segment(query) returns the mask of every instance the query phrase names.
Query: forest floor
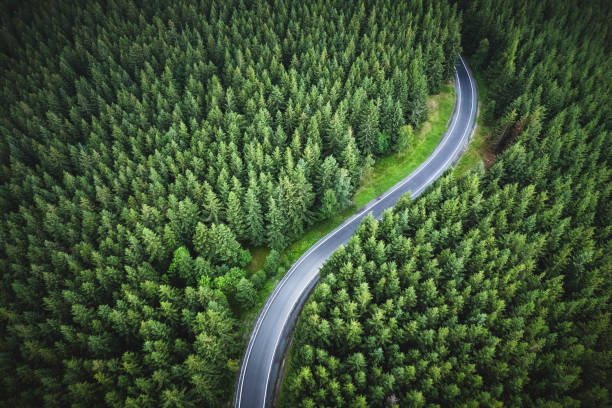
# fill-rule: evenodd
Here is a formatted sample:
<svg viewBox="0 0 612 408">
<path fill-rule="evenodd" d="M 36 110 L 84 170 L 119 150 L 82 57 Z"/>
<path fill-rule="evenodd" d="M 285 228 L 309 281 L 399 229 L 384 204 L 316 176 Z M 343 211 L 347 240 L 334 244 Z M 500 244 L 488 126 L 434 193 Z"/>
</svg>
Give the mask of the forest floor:
<svg viewBox="0 0 612 408">
<path fill-rule="evenodd" d="M 360 208 L 373 199 L 387 190 L 405 177 L 418 167 L 433 151 L 446 131 L 449 119 L 452 115 L 455 96 L 455 90 L 451 83 L 443 86 L 441 91 L 438 95 L 430 96 L 427 101 L 428 115 L 428 120 L 422 124 L 416 133 L 415 145 L 409 151 L 397 152 L 377 160 L 368 176 L 363 179 L 353 198 L 353 204 L 330 219 L 319 221 L 306 230 L 302 238 L 290 245 L 282 254 L 282 258 L 285 264 L 291 265 L 305 252 L 319 240 L 351 216 Z M 250 310 L 243 313 L 241 319 L 246 328 L 250 328 L 267 298 L 283 275 L 280 275 L 267 279 L 262 289 L 258 291 L 258 296 L 255 306 Z M 252 259 L 246 269 L 252 274 L 263 268 L 270 248 L 250 248 Z"/>
<path fill-rule="evenodd" d="M 487 106 L 488 96 L 488 88 L 482 76 L 479 72 L 473 72 L 473 75 L 477 82 L 479 105 L 481 111 L 477 119 L 476 129 L 466 150 L 455 168 L 455 172 L 461 175 L 466 173 L 477 166 L 481 161 L 487 170 L 495 161 L 495 156 L 491 142 L 492 129 L 486 122 L 484 118 L 487 116 L 482 113 L 483 106 Z"/>
</svg>

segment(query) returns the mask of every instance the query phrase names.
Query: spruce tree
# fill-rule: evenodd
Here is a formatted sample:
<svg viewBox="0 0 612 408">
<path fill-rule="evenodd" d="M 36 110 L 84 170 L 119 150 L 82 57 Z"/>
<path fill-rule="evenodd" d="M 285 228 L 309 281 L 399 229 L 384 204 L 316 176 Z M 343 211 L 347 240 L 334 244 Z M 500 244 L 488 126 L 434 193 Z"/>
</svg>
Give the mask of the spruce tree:
<svg viewBox="0 0 612 408">
<path fill-rule="evenodd" d="M 262 210 L 256 188 L 256 185 L 251 185 L 248 189 L 245 198 L 245 222 L 247 235 L 253 245 L 258 246 L 262 245 L 265 239 Z"/>
<path fill-rule="evenodd" d="M 412 60 L 408 69 L 408 79 L 409 87 L 406 94 L 406 103 L 404 106 L 404 111 L 407 116 L 408 121 L 414 126 L 420 125 L 426 114 L 426 98 L 428 93 L 427 84 L 427 79 L 423 71 L 422 66 L 421 53 L 417 52 Z"/>
<path fill-rule="evenodd" d="M 242 206 L 237 194 L 233 191 L 231 191 L 228 196 L 228 206 L 226 212 L 226 218 L 229 226 L 238 238 L 243 238 L 246 234 L 245 221 L 245 217 Z"/>
<path fill-rule="evenodd" d="M 338 202 L 335 191 L 332 189 L 327 189 L 324 194 L 321 205 L 321 215 L 323 219 L 331 218 L 336 212 L 338 207 Z"/>
<path fill-rule="evenodd" d="M 214 191 L 209 187 L 207 188 L 205 195 L 205 201 L 203 205 L 205 216 L 204 220 L 215 223 L 219 222 L 222 216 L 222 205 Z"/>
<path fill-rule="evenodd" d="M 267 223 L 266 230 L 266 236 L 268 245 L 274 250 L 281 251 L 287 246 L 287 237 L 285 233 L 285 218 L 282 212 L 278 207 L 275 199 L 270 196 L 268 207 L 268 212 L 266 216 Z"/>
<path fill-rule="evenodd" d="M 376 144 L 378 139 L 379 127 L 379 108 L 377 104 L 374 100 L 370 100 L 362 110 L 358 128 L 357 139 L 361 151 L 367 154 L 372 154 L 376 152 Z"/>
</svg>

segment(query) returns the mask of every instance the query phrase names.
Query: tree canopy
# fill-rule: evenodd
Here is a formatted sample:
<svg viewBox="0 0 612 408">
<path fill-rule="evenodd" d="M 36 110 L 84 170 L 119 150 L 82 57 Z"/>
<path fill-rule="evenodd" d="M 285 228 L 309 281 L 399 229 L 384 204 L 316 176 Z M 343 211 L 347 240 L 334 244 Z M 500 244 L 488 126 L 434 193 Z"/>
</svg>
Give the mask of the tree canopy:
<svg viewBox="0 0 612 408">
<path fill-rule="evenodd" d="M 0 220 L 0 368 L 0 395 L 8 406 L 224 406 L 230 397 L 244 342 L 240 314 L 253 306 L 264 279 L 279 273 L 277 251 L 264 271 L 248 277 L 249 247 L 265 245 L 281 251 L 316 221 L 349 206 L 365 163 L 394 149 L 402 125 L 418 126 L 425 118 L 425 96 L 450 76 L 460 49 L 459 16 L 455 7 L 430 0 L 303 2 L 283 0 L 257 1 L 64 1 L 4 1 L 0 37 Z"/>
<path fill-rule="evenodd" d="M 322 269 L 320 282 L 305 306 L 295 331 L 291 365 L 284 382 L 283 403 L 290 407 L 401 406 L 610 406 L 609 386 L 612 369 L 610 315 L 612 288 L 612 147 L 610 7 L 604 2 L 527 1 L 507 2 L 461 0 L 465 22 L 462 28 L 465 47 L 475 68 L 483 72 L 490 89 L 490 104 L 483 107 L 487 116 L 494 119 L 496 162 L 485 172 L 482 167 L 461 177 L 450 171 L 414 202 L 405 196 L 378 221 L 367 217 L 349 243 L 335 252 Z"/>
</svg>

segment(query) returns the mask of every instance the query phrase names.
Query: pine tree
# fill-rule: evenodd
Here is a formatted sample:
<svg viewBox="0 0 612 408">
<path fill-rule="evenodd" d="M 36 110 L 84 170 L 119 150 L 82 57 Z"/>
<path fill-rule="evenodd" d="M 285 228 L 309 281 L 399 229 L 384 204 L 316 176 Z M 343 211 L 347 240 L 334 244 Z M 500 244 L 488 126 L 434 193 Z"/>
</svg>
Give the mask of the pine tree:
<svg viewBox="0 0 612 408">
<path fill-rule="evenodd" d="M 380 120 L 381 128 L 382 132 L 390 136 L 393 135 L 394 130 L 393 119 L 395 107 L 394 101 L 391 95 L 387 95 L 383 100 L 383 103 L 381 109 Z"/>
<path fill-rule="evenodd" d="M 480 40 L 477 50 L 470 60 L 471 64 L 476 68 L 480 68 L 487 61 L 487 57 L 489 52 L 489 42 L 487 38 L 484 38 Z"/>
<path fill-rule="evenodd" d="M 267 223 L 266 230 L 266 234 L 268 245 L 273 249 L 281 251 L 287 246 L 287 238 L 285 232 L 285 223 L 283 214 L 278 206 L 276 200 L 270 196 L 268 207 L 268 212 L 266 216 Z"/>
<path fill-rule="evenodd" d="M 263 244 L 265 236 L 264 232 L 262 211 L 259 200 L 256 184 L 251 184 L 247 191 L 245 198 L 245 218 L 247 235 L 253 245 L 260 246 Z"/>
<path fill-rule="evenodd" d="M 334 189 L 335 195 L 337 199 L 338 210 L 343 210 L 350 206 L 353 189 L 351 185 L 351 179 L 349 174 L 346 169 L 339 169 L 336 178 Z"/>
<path fill-rule="evenodd" d="M 347 132 L 347 128 L 341 111 L 336 111 L 332 117 L 327 134 L 327 147 L 331 154 L 337 157 L 341 154 L 342 150 L 344 147 L 343 140 L 344 142 Z"/>
<path fill-rule="evenodd" d="M 271 277 L 276 275 L 281 264 L 280 254 L 278 250 L 272 249 L 266 258 L 264 266 L 264 270 L 268 277 Z"/>
<path fill-rule="evenodd" d="M 241 307 L 245 310 L 251 309 L 255 304 L 257 293 L 252 283 L 247 278 L 242 278 L 238 283 L 236 287 L 236 300 Z"/>
<path fill-rule="evenodd" d="M 396 100 L 391 117 L 390 142 L 391 146 L 396 146 L 400 130 L 404 123 L 404 113 L 401 106 L 400 102 Z"/>
<path fill-rule="evenodd" d="M 336 180 L 336 176 L 338 172 L 338 166 L 336 161 L 333 156 L 326 157 L 321 166 L 317 169 L 318 173 L 318 190 L 322 196 L 326 190 L 333 188 Z"/>
<path fill-rule="evenodd" d="M 421 53 L 417 52 L 415 56 L 411 61 L 408 71 L 408 81 L 409 87 L 406 96 L 406 103 L 404 106 L 404 111 L 407 116 L 408 121 L 415 127 L 421 124 L 426 114 L 426 98 L 428 93 L 427 84 L 427 78 L 426 78 L 422 68 Z"/>
<path fill-rule="evenodd" d="M 519 42 L 519 32 L 515 29 L 508 37 L 503 50 L 497 58 L 495 63 L 490 66 L 486 73 L 487 77 L 491 79 L 494 85 L 491 89 L 491 96 L 495 101 L 495 114 L 498 115 L 502 114 L 502 110 L 513 100 L 516 94 L 516 88 L 512 86 L 511 80 L 516 71 L 516 66 L 515 62 L 516 54 Z"/>
<path fill-rule="evenodd" d="M 203 205 L 205 217 L 204 219 L 209 222 L 218 223 L 222 216 L 222 205 L 214 191 L 207 185 L 205 185 L 206 192 L 205 195 L 205 201 Z"/>
<path fill-rule="evenodd" d="M 354 137 L 349 137 L 348 142 L 345 147 L 342 153 L 341 158 L 341 165 L 348 170 L 353 185 L 358 185 L 361 175 L 361 170 L 359 167 L 360 158 Z"/>
<path fill-rule="evenodd" d="M 142 232 L 142 237 L 144 244 L 145 250 L 149 256 L 149 260 L 151 261 L 159 259 L 163 259 L 164 255 L 164 251 L 161 239 L 157 235 L 155 232 L 145 227 Z"/>
<path fill-rule="evenodd" d="M 366 105 L 361 114 L 359 129 L 357 136 L 357 140 L 361 151 L 367 154 L 371 154 L 377 152 L 377 144 L 379 129 L 379 108 L 374 100 L 370 100 Z"/>
<path fill-rule="evenodd" d="M 323 195 L 321 206 L 321 215 L 323 219 L 331 218 L 336 213 L 338 206 L 338 202 L 335 191 L 332 189 L 326 189 Z"/>
<path fill-rule="evenodd" d="M 240 245 L 236 240 L 236 236 L 229 227 L 224 224 L 212 224 L 209 229 L 203 223 L 198 223 L 193 241 L 193 245 L 199 253 L 212 262 L 218 264 L 226 263 L 230 265 L 235 265 L 239 264 L 240 249 Z"/>
<path fill-rule="evenodd" d="M 228 196 L 228 205 L 226 213 L 226 218 L 229 226 L 237 237 L 240 239 L 246 236 L 245 218 L 241 204 L 237 194 L 233 191 L 231 191 Z"/>
<path fill-rule="evenodd" d="M 401 152 L 408 152 L 413 148 L 415 140 L 415 136 L 411 126 L 407 125 L 401 127 L 399 133 L 397 143 L 397 150 Z"/>
<path fill-rule="evenodd" d="M 174 252 L 172 261 L 169 268 L 168 273 L 172 276 L 176 276 L 182 279 L 187 285 L 191 285 L 195 284 L 194 264 L 192 259 L 187 248 L 183 247 L 178 247 Z"/>
<path fill-rule="evenodd" d="M 440 86 L 445 75 L 444 58 L 444 53 L 441 44 L 437 44 L 433 46 L 428 63 L 430 67 L 429 74 L 427 77 L 428 81 L 428 87 L 429 91 L 433 94 L 438 94 L 440 91 Z"/>
</svg>

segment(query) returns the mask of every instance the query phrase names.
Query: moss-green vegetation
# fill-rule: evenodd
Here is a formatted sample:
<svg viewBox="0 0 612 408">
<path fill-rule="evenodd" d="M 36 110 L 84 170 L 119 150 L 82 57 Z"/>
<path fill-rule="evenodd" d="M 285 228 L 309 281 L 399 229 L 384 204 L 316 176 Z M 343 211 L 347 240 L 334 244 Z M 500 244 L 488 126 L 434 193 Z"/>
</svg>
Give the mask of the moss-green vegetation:
<svg viewBox="0 0 612 408">
<path fill-rule="evenodd" d="M 480 88 L 485 97 L 484 116 L 493 119 L 493 139 L 485 129 L 458 170 L 448 173 L 414 201 L 405 195 L 379 222 L 368 216 L 348 244 L 337 250 L 321 268 L 320 281 L 304 307 L 294 332 L 290 366 L 283 385 L 282 407 L 375 407 L 476 406 L 611 407 L 612 342 L 610 319 L 612 292 L 612 125 L 611 44 L 607 36 L 612 13 L 606 2 L 462 0 L 464 47 L 476 72 L 481 71 L 489 88 L 480 80 Z M 486 170 L 477 164 L 495 145 L 496 161 Z"/>
<path fill-rule="evenodd" d="M 494 162 L 495 156 L 493 152 L 492 139 L 492 129 L 490 124 L 485 121 L 485 116 L 482 111 L 486 109 L 488 100 L 488 87 L 482 76 L 479 72 L 472 72 L 477 82 L 479 96 L 479 106 L 481 111 L 477 119 L 477 125 L 469 145 L 455 168 L 456 174 L 464 174 L 478 166 L 482 162 L 486 169 Z"/>
<path fill-rule="evenodd" d="M 444 86 L 440 94 L 428 98 L 427 106 L 429 115 L 427 121 L 422 124 L 417 133 L 414 148 L 377 159 L 370 174 L 362 182 L 353 199 L 354 206 L 358 209 L 379 195 L 386 191 L 413 171 L 431 154 L 445 132 L 453 109 L 454 101 L 454 87 Z"/>
<path fill-rule="evenodd" d="M 246 267 L 247 271 L 251 274 L 253 274 L 258 271 L 263 269 L 266 259 L 266 258 L 270 252 L 270 249 L 266 247 L 260 247 L 258 248 L 251 248 L 250 251 L 251 255 L 251 259 L 250 263 Z"/>
<path fill-rule="evenodd" d="M 246 250 L 265 246 L 281 252 L 321 220 L 349 207 L 365 165 L 399 147 L 406 124 L 416 128 L 424 122 L 428 94 L 436 94 L 450 77 L 460 50 L 460 16 L 452 5 L 431 0 L 404 2 L 362 0 L 329 2 L 210 0 L 143 1 L 117 0 L 111 2 L 51 0 L 47 2 L 9 0 L 2 2 L 2 29 L 0 35 L 0 395 L 0 406 L 217 406 L 227 406 L 246 337 L 246 327 L 285 268 L 278 255 L 271 264 L 267 249 Z M 288 250 L 285 263 L 302 250 Z"/>
<path fill-rule="evenodd" d="M 370 176 L 364 179 L 353 199 L 353 205 L 329 219 L 316 223 L 306 231 L 304 235 L 282 253 L 284 264 L 290 266 L 315 243 L 351 216 L 361 207 L 388 189 L 408 175 L 422 163 L 433 151 L 445 132 L 453 109 L 455 95 L 453 86 L 444 85 L 440 94 L 427 97 L 428 118 L 417 131 L 414 146 L 410 149 L 377 159 L 372 168 Z M 242 320 L 249 325 L 259 312 L 267 298 L 283 275 L 277 274 L 266 281 L 258 295 L 256 306 L 242 315 Z M 262 269 L 265 259 L 270 250 L 266 248 L 251 249 L 252 260 L 247 269 L 252 273 Z"/>
<path fill-rule="evenodd" d="M 427 99 L 427 104 L 429 117 L 418 130 L 414 147 L 406 151 L 394 153 L 386 157 L 378 158 L 372 168 L 370 175 L 363 180 L 353 199 L 353 204 L 345 210 L 330 219 L 316 223 L 305 233 L 303 237 L 290 246 L 284 253 L 288 262 L 292 263 L 296 260 L 315 243 L 353 214 L 360 208 L 373 199 L 387 190 L 412 172 L 431 154 L 445 132 L 453 109 L 454 101 L 454 87 L 445 85 L 439 95 L 431 96 Z"/>
</svg>

